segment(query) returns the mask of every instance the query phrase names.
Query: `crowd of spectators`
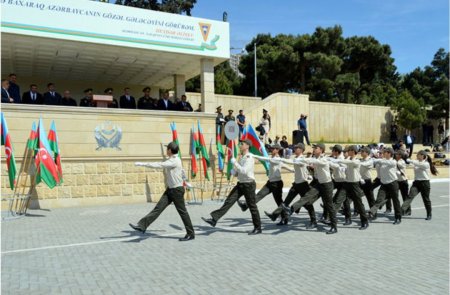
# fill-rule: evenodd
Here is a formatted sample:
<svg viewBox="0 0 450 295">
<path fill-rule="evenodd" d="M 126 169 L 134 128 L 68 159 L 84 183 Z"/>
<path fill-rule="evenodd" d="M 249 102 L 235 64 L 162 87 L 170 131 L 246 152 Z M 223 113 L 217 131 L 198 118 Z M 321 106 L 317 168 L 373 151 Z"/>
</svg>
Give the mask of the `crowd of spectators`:
<svg viewBox="0 0 450 295">
<path fill-rule="evenodd" d="M 10 74 L 8 79 L 1 79 L 1 103 L 8 103 L 54 105 L 78 106 L 77 101 L 72 98 L 69 90 L 65 90 L 62 95 L 57 91 L 55 83 L 48 83 L 46 92 L 42 94 L 38 91 L 38 86 L 35 84 L 31 84 L 28 91 L 24 91 L 21 96 L 20 86 L 17 83 L 17 74 Z M 138 109 L 159 110 L 181 111 L 192 112 L 194 111 L 185 94 L 173 101 L 169 99 L 169 92 L 164 92 L 162 98 L 158 99 L 150 96 L 151 87 L 145 87 L 142 91 L 144 95 L 137 100 L 130 94 L 131 89 L 127 86 L 118 100 L 114 96 L 114 88 L 108 87 L 103 91 L 103 95 L 113 96 L 113 100 L 108 104 L 108 108 Z M 84 97 L 80 100 L 79 107 L 96 107 L 96 102 L 94 99 L 94 92 L 92 88 L 87 88 L 84 92 Z M 201 111 L 201 104 L 199 107 L 196 111 Z"/>
</svg>

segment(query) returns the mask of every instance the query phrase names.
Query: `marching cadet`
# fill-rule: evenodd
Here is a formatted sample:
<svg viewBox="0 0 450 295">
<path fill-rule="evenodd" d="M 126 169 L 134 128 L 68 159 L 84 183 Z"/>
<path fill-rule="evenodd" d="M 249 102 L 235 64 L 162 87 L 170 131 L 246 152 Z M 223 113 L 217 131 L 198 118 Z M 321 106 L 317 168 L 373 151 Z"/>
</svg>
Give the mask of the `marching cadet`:
<svg viewBox="0 0 450 295">
<path fill-rule="evenodd" d="M 271 192 L 278 207 L 283 202 L 282 198 L 283 188 L 283 182 L 281 176 L 281 169 L 283 168 L 292 172 L 295 171 L 285 166 L 281 160 L 278 152 L 283 149 L 279 144 L 275 144 L 270 147 L 271 153 L 271 157 L 262 157 L 255 155 L 252 156 L 258 160 L 267 161 L 271 164 L 270 165 L 268 179 L 266 183 L 256 195 L 256 204 L 260 201 Z M 238 201 L 238 204 L 243 212 L 248 208 L 245 201 Z M 288 217 L 283 213 L 282 219 L 278 225 L 286 225 L 288 221 Z"/>
<path fill-rule="evenodd" d="M 397 175 L 398 179 L 397 179 L 399 187 L 399 190 L 402 197 L 402 201 L 404 202 L 408 196 L 409 187 L 408 183 L 408 179 L 406 175 L 406 162 L 403 160 L 406 159 L 406 154 L 405 152 L 401 150 L 397 150 L 395 153 L 395 159 L 397 162 Z M 402 215 L 407 215 L 407 216 L 411 215 L 411 207 L 409 206 Z"/>
<path fill-rule="evenodd" d="M 291 187 L 286 198 L 282 204 L 272 213 L 264 212 L 273 222 L 277 219 L 280 214 L 282 214 L 282 221 L 278 224 L 287 224 L 288 219 L 284 219 L 286 215 L 283 208 L 287 208 L 296 196 L 300 194 L 300 198 L 303 198 L 310 189 L 308 181 L 308 175 L 307 164 L 299 161 L 300 159 L 304 158 L 303 153 L 305 148 L 304 144 L 300 143 L 294 146 L 294 152 L 295 156 L 293 160 L 287 159 L 282 159 L 281 161 L 287 164 L 294 165 L 294 169 L 295 175 L 294 182 Z M 310 217 L 310 221 L 309 225 L 307 225 L 306 229 L 313 229 L 317 227 L 316 217 L 314 208 L 312 204 L 303 205 L 307 210 Z"/>
<path fill-rule="evenodd" d="M 238 183 L 231 191 L 221 208 L 210 213 L 211 218 L 206 218 L 202 217 L 203 220 L 215 228 L 217 222 L 233 205 L 239 198 L 240 196 L 244 195 L 246 202 L 246 204 L 250 210 L 254 227 L 253 231 L 249 232 L 249 235 L 261 234 L 261 224 L 259 212 L 255 200 L 255 194 L 256 186 L 254 174 L 254 156 L 249 152 L 249 148 L 252 146 L 252 142 L 248 139 L 241 141 L 240 147 L 241 157 L 239 161 L 233 158 L 230 160 L 237 174 Z"/>
<path fill-rule="evenodd" d="M 383 159 L 374 159 L 373 161 L 375 165 L 380 165 L 380 175 L 381 186 L 378 192 L 376 200 L 374 205 L 370 209 L 369 216 L 372 220 L 376 219 L 376 213 L 379 208 L 386 203 L 386 199 L 391 199 L 394 205 L 395 217 L 394 225 L 397 225 L 401 223 L 401 208 L 400 203 L 398 197 L 398 190 L 397 173 L 396 175 L 397 167 L 397 162 L 393 158 L 394 152 L 392 148 L 385 148 L 383 151 Z"/>
<path fill-rule="evenodd" d="M 172 142 L 167 145 L 167 149 L 166 153 L 169 158 L 164 162 L 150 163 L 144 163 L 136 162 L 135 165 L 153 168 L 162 169 L 163 171 L 166 189 L 153 210 L 139 221 L 137 225 L 129 224 L 131 228 L 142 233 L 145 233 L 146 229 L 152 224 L 165 209 L 169 205 L 173 202 L 177 211 L 183 222 L 187 233 L 184 238 L 180 238 L 179 241 L 187 241 L 195 239 L 195 235 L 189 214 L 185 206 L 184 196 L 185 190 L 183 186 L 183 170 L 181 160 L 178 155 L 179 149 L 178 145 L 174 142 Z"/>
<path fill-rule="evenodd" d="M 361 222 L 360 230 L 365 230 L 369 225 L 364 206 L 362 202 L 361 198 L 364 194 L 361 188 L 360 180 L 361 182 L 360 167 L 361 165 L 360 161 L 355 158 L 358 152 L 358 146 L 352 145 L 347 148 L 348 154 L 348 159 L 339 159 L 329 160 L 337 163 L 341 163 L 347 166 L 345 171 L 346 177 L 344 185 L 344 189 L 346 194 L 354 203 L 355 209 L 360 216 Z M 344 214 L 346 219 L 344 225 L 351 225 L 351 211 L 349 206 L 345 206 Z M 340 206 L 340 204 L 335 204 L 335 208 Z"/>
<path fill-rule="evenodd" d="M 438 172 L 427 152 L 422 150 L 417 153 L 417 160 L 408 160 L 408 164 L 412 164 L 414 167 L 414 181 L 410 190 L 407 198 L 404 202 L 401 209 L 403 213 L 407 213 L 407 209 L 410 208 L 410 204 L 419 193 L 421 193 L 423 201 L 426 211 L 427 215 L 426 220 L 432 220 L 432 209 L 430 197 L 430 177 L 429 173 L 431 172 L 432 175 L 437 175 Z"/>
<path fill-rule="evenodd" d="M 314 169 L 314 178 L 310 185 L 311 185 L 311 189 L 307 192 L 305 196 L 295 203 L 293 205 L 290 209 L 285 207 L 287 213 L 291 214 L 296 210 L 302 207 L 306 204 L 313 204 L 321 196 L 325 210 L 327 210 L 330 217 L 331 228 L 325 233 L 329 234 L 333 234 L 337 233 L 337 228 L 336 211 L 333 202 L 333 183 L 331 179 L 330 168 L 329 161 L 324 157 L 325 147 L 323 143 L 313 144 L 313 158 L 302 158 L 297 161 L 312 165 Z"/>
<path fill-rule="evenodd" d="M 360 168 L 361 180 L 361 187 L 367 199 L 370 208 L 375 204 L 375 200 L 373 192 L 373 187 L 371 171 L 373 167 L 373 162 L 370 156 L 370 147 L 363 147 L 361 150 Z"/>
</svg>

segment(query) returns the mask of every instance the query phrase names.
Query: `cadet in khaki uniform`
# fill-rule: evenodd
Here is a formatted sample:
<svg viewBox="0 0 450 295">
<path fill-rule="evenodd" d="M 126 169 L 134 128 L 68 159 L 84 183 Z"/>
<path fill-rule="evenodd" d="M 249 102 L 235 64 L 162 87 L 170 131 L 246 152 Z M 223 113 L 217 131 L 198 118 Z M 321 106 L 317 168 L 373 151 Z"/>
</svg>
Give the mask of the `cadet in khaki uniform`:
<svg viewBox="0 0 450 295">
<path fill-rule="evenodd" d="M 430 177 L 429 172 L 434 175 L 438 175 L 438 172 L 427 152 L 422 150 L 417 153 L 417 160 L 408 160 L 408 164 L 412 164 L 414 167 L 414 181 L 407 198 L 404 202 L 402 206 L 402 213 L 406 213 L 411 203 L 418 194 L 421 193 L 423 201 L 426 211 L 427 215 L 426 220 L 432 220 L 432 210 L 431 201 L 429 197 L 430 193 Z"/>
<path fill-rule="evenodd" d="M 342 204 L 344 204 L 344 211 L 350 208 L 350 203 L 347 199 L 346 192 L 344 188 L 345 181 L 346 177 L 346 165 L 330 162 L 330 165 L 333 182 L 334 189 L 337 189 L 333 197 L 333 202 L 335 205 L 335 209 L 337 213 L 341 208 Z M 331 159 L 344 159 L 343 150 L 341 145 L 335 145 L 331 147 L 332 151 Z M 324 208 L 322 217 L 320 221 L 326 224 L 329 224 L 328 217 L 328 211 Z M 336 204 L 340 204 L 337 207 Z M 347 150 L 344 151 L 347 153 Z"/>
<path fill-rule="evenodd" d="M 253 142 L 247 139 L 242 141 L 240 146 L 241 156 L 240 160 L 236 161 L 233 157 L 231 161 L 237 174 L 238 183 L 231 191 L 221 208 L 210 213 L 211 217 L 207 219 L 202 217 L 203 220 L 214 227 L 219 219 L 228 211 L 239 198 L 240 196 L 244 195 L 246 202 L 246 204 L 250 210 L 254 227 L 253 231 L 249 232 L 249 235 L 261 234 L 261 224 L 259 212 L 255 200 L 255 194 L 256 186 L 254 174 L 254 156 L 248 151 Z"/>
<path fill-rule="evenodd" d="M 373 192 L 373 188 L 371 170 L 373 167 L 373 162 L 371 158 L 369 157 L 370 153 L 370 149 L 371 148 L 365 147 L 361 149 L 360 170 L 361 178 L 362 178 L 361 183 L 361 187 L 367 199 L 369 206 L 369 208 L 373 206 L 375 202 L 375 200 Z"/>
<path fill-rule="evenodd" d="M 364 194 L 361 188 L 360 161 L 355 158 L 358 152 L 357 146 L 353 145 L 348 147 L 348 159 L 338 159 L 330 160 L 337 163 L 341 163 L 347 165 L 346 172 L 346 180 L 344 184 L 344 188 L 347 196 L 353 201 L 356 210 L 360 216 L 361 222 L 360 230 L 365 230 L 369 226 L 364 206 L 362 202 L 361 198 Z M 351 225 L 351 211 L 349 207 L 346 207 L 344 213 L 346 220 L 345 225 Z M 340 204 L 336 204 L 335 208 L 339 206 L 340 208 Z"/>
<path fill-rule="evenodd" d="M 185 191 L 183 185 L 183 172 L 181 160 L 178 155 L 179 147 L 175 142 L 172 142 L 167 145 L 167 156 L 169 157 L 165 162 L 145 163 L 138 162 L 134 164 L 137 166 L 143 166 L 153 168 L 161 169 L 163 170 L 166 189 L 153 210 L 139 221 L 137 225 L 129 224 L 133 229 L 142 233 L 145 233 L 147 227 L 151 225 L 165 209 L 169 205 L 173 202 L 177 211 L 181 218 L 186 229 L 187 234 L 184 238 L 180 238 L 179 241 L 187 241 L 192 240 L 196 237 L 194 231 L 189 214 L 186 209 L 184 198 Z"/>
<path fill-rule="evenodd" d="M 401 150 L 397 150 L 395 153 L 395 159 L 397 162 L 397 173 L 399 189 L 402 199 L 403 202 L 407 199 L 409 190 L 408 179 L 406 175 L 406 163 L 404 160 L 406 157 L 406 153 Z M 405 211 L 405 215 L 411 215 L 411 207 L 409 206 Z"/>
<path fill-rule="evenodd" d="M 277 205 L 280 206 L 283 201 L 282 198 L 283 182 L 281 176 L 281 169 L 284 168 L 292 172 L 294 171 L 289 168 L 284 166 L 279 155 L 279 151 L 283 149 L 279 144 L 275 144 L 270 147 L 271 151 L 271 157 L 262 157 L 255 155 L 252 156 L 258 160 L 267 161 L 270 163 L 269 174 L 269 179 L 266 183 L 256 195 L 256 204 L 260 201 L 266 196 L 272 193 L 272 194 Z M 238 201 L 238 205 L 241 207 L 242 211 L 246 211 L 248 207 L 247 206 L 245 201 Z M 285 214 L 282 219 L 278 225 L 283 225 L 287 224 L 288 219 Z"/>
<path fill-rule="evenodd" d="M 280 214 L 287 216 L 283 208 L 287 208 L 296 196 L 300 194 L 300 198 L 304 197 L 310 189 L 308 181 L 308 177 L 307 164 L 299 161 L 300 159 L 304 158 L 303 153 L 305 148 L 304 144 L 300 143 L 294 146 L 294 150 L 295 156 L 293 160 L 287 159 L 282 159 L 281 161 L 287 164 L 294 165 L 294 169 L 295 175 L 294 182 L 291 187 L 286 198 L 282 204 L 276 210 L 271 213 L 265 212 L 265 213 L 273 222 L 277 219 Z M 309 204 L 303 205 L 307 210 L 310 217 L 310 222 L 308 226 L 307 224 L 307 229 L 313 229 L 317 227 L 317 224 L 315 212 L 313 205 Z"/>
<path fill-rule="evenodd" d="M 313 145 L 313 152 L 314 158 L 305 158 L 298 160 L 301 162 L 312 165 L 314 169 L 314 179 L 311 183 L 311 189 L 307 192 L 305 196 L 295 203 L 292 206 L 289 211 L 290 214 L 296 210 L 302 207 L 306 204 L 313 204 L 321 196 L 324 207 L 329 214 L 331 227 L 327 234 L 332 234 L 337 233 L 337 228 L 336 211 L 333 202 L 333 185 L 331 177 L 329 161 L 324 157 L 325 145 L 320 143 Z"/>
<path fill-rule="evenodd" d="M 374 165 L 379 165 L 381 186 L 378 192 L 377 198 L 374 205 L 370 209 L 369 215 L 371 219 L 375 219 L 376 212 L 381 206 L 385 204 L 387 199 L 391 199 L 393 203 L 394 207 L 395 215 L 395 220 L 393 224 L 396 225 L 401 223 L 401 208 L 400 203 L 398 197 L 398 193 L 399 189 L 397 179 L 397 162 L 393 158 L 394 152 L 392 148 L 385 148 L 383 152 L 383 159 L 373 159 Z"/>
</svg>

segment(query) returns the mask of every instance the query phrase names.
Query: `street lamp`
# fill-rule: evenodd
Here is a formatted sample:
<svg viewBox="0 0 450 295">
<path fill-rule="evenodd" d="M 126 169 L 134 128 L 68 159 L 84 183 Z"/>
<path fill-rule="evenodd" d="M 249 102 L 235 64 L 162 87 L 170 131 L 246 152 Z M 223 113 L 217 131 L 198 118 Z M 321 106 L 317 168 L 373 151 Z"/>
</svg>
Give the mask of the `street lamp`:
<svg viewBox="0 0 450 295">
<path fill-rule="evenodd" d="M 254 96 L 257 97 L 257 52 L 256 41 L 254 44 Z M 243 48 L 230 47 L 230 50 L 241 50 L 241 53 L 245 53 L 243 52 L 249 53 Z"/>
</svg>

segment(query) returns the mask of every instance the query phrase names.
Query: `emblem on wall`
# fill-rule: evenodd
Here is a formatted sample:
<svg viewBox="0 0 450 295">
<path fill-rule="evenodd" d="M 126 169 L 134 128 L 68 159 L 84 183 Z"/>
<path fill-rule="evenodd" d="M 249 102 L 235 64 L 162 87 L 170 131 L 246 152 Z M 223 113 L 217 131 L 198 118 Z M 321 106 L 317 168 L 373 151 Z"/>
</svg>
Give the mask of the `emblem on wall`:
<svg viewBox="0 0 450 295">
<path fill-rule="evenodd" d="M 211 26 L 211 24 L 205 23 L 199 23 L 201 33 L 204 41 L 206 42 L 208 38 Z"/>
<path fill-rule="evenodd" d="M 122 136 L 122 131 L 120 127 L 116 125 L 109 121 L 105 121 L 105 122 L 101 124 L 96 127 L 94 132 L 95 134 L 95 138 L 97 142 L 98 146 L 95 150 L 100 150 L 104 148 L 114 148 L 118 150 L 122 150 L 119 146 Z"/>
</svg>

